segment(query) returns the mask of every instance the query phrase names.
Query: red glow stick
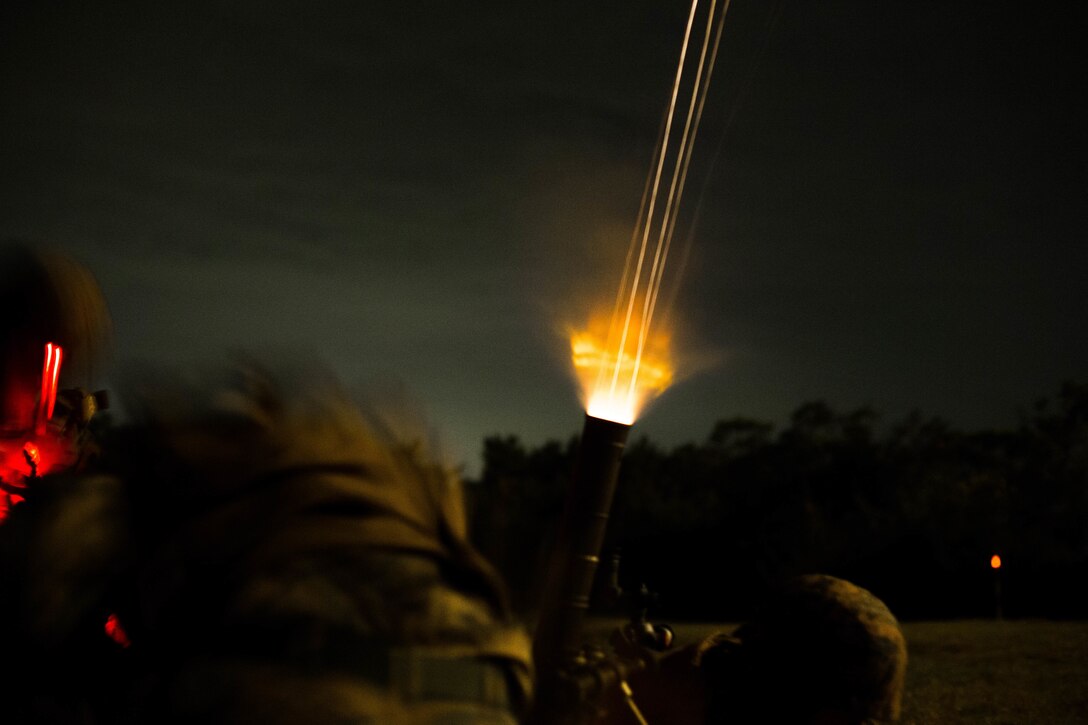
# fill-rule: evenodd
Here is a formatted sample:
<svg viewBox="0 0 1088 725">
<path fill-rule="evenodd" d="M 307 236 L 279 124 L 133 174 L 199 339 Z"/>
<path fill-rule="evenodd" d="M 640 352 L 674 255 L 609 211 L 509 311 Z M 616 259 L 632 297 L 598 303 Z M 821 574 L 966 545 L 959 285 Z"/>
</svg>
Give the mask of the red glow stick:
<svg viewBox="0 0 1088 725">
<path fill-rule="evenodd" d="M 51 418 L 54 412 L 62 353 L 61 346 L 48 342 L 45 346 L 45 356 L 42 373 L 41 390 L 36 420 L 36 433 L 40 435 L 44 433 L 47 421 Z"/>
</svg>

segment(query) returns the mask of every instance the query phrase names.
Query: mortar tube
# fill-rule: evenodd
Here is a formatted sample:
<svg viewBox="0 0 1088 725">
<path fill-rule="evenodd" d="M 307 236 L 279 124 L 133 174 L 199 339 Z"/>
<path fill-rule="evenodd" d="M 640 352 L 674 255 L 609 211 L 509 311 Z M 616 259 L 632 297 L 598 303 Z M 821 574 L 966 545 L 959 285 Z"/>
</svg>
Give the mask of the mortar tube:
<svg viewBox="0 0 1088 725">
<path fill-rule="evenodd" d="M 621 459 L 631 426 L 586 415 L 573 478 L 567 491 L 557 543 L 551 554 L 540 616 L 535 630 L 533 646 L 534 663 L 538 679 L 538 696 L 549 700 L 554 694 L 555 678 L 562 666 L 575 658 L 582 647 L 582 626 L 589 604 L 593 583 L 619 473 Z"/>
</svg>

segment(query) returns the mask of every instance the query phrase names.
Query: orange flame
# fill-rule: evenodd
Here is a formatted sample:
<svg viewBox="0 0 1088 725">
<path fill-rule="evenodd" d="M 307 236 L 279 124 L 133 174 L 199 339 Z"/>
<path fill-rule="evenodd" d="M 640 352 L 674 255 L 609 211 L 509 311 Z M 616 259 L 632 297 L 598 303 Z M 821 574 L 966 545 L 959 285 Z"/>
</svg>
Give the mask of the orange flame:
<svg viewBox="0 0 1088 725">
<path fill-rule="evenodd" d="M 583 392 L 583 402 L 590 416 L 630 425 L 647 403 L 666 389 L 672 382 L 674 373 L 670 355 L 669 336 L 660 332 L 650 333 L 639 319 L 630 326 L 634 332 L 624 336 L 622 320 L 614 319 L 607 324 L 603 315 L 594 319 L 585 330 L 572 332 L 570 338 L 573 365 Z"/>
<path fill-rule="evenodd" d="M 583 388 L 587 413 L 591 416 L 630 425 L 647 402 L 662 392 L 673 380 L 673 366 L 669 350 L 669 335 L 651 328 L 676 227 L 677 213 L 685 188 L 692 152 L 700 123 L 729 1 L 716 15 L 717 0 L 711 0 L 693 82 L 681 132 L 673 133 L 676 109 L 699 0 L 692 0 L 661 137 L 646 182 L 611 318 L 595 317 L 586 330 L 571 333 L 573 364 Z M 673 161 L 671 174 L 663 176 L 668 158 Z M 717 33 L 711 32 L 717 15 Z"/>
</svg>

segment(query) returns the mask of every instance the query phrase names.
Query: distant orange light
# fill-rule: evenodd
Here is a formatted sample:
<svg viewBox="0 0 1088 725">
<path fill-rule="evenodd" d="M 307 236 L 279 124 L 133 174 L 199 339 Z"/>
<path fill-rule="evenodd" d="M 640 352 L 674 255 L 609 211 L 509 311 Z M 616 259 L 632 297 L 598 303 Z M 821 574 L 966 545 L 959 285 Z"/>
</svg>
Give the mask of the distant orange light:
<svg viewBox="0 0 1088 725">
<path fill-rule="evenodd" d="M 992 557 L 990 561 L 990 565 L 992 569 L 997 570 L 1001 568 L 1002 562 L 1000 556 L 995 554 Z"/>
</svg>

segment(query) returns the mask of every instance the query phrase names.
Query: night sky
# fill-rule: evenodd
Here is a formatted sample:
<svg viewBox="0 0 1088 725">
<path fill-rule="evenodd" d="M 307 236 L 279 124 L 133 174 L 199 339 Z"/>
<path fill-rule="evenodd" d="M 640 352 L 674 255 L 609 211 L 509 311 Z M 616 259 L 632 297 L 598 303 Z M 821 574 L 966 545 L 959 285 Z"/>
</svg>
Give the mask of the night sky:
<svg viewBox="0 0 1088 725">
<path fill-rule="evenodd" d="M 484 435 L 514 432 L 530 442 L 575 434 L 582 415 L 567 367 L 566 324 L 582 322 L 595 299 L 612 300 L 679 50 L 688 3 L 677 0 L 569 2 L 238 2 L 215 3 L 6 2 L 0 16 L 0 236 L 41 242 L 67 250 L 97 273 L 115 316 L 117 358 L 185 362 L 216 358 L 229 349 L 295 348 L 316 351 L 351 385 L 402 386 L 425 409 L 453 460 L 475 472 Z M 674 315 L 684 378 L 650 409 L 635 429 L 666 445 L 704 437 L 718 418 L 743 415 L 783 422 L 800 402 L 822 398 L 841 408 L 871 405 L 891 421 L 916 408 L 966 427 L 1011 425 L 1020 408 L 1088 370 L 1085 126 L 1083 115 L 1085 12 L 1075 3 L 914 2 L 733 0 L 681 221 L 693 240 Z"/>
</svg>

